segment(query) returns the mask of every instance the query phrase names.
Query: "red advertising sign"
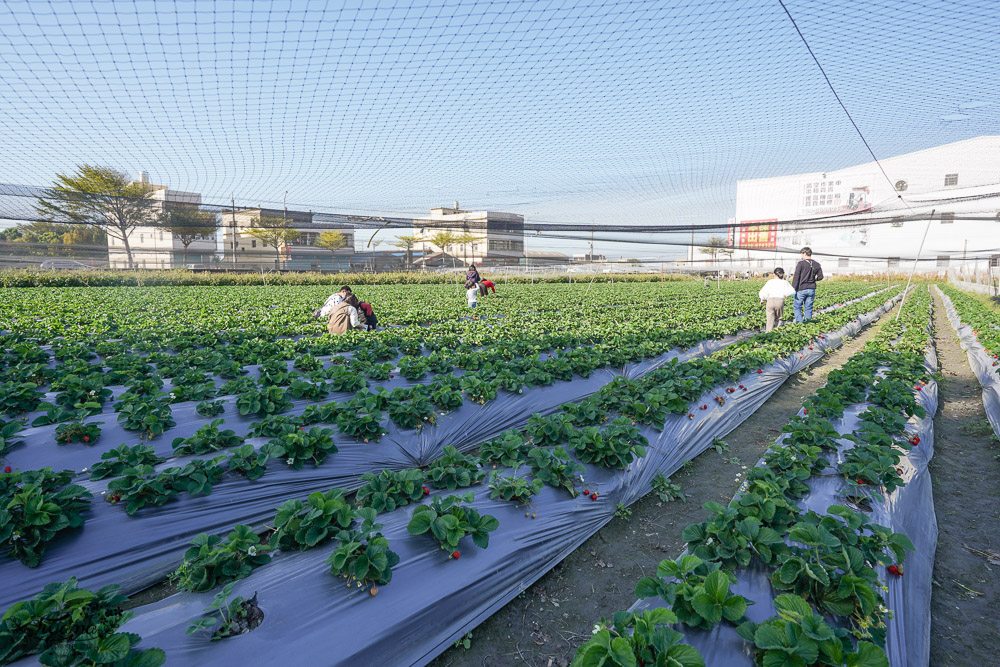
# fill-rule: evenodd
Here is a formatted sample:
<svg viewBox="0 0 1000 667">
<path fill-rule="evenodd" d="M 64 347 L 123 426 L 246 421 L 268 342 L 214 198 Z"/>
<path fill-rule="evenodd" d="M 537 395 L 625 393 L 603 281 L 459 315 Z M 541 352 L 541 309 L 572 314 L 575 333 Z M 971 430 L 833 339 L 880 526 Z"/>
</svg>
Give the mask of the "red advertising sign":
<svg viewBox="0 0 1000 667">
<path fill-rule="evenodd" d="M 737 247 L 745 249 L 776 249 L 777 224 L 763 224 L 766 223 L 776 223 L 778 219 L 769 219 L 765 220 L 756 220 L 742 221 L 739 230 Z"/>
</svg>

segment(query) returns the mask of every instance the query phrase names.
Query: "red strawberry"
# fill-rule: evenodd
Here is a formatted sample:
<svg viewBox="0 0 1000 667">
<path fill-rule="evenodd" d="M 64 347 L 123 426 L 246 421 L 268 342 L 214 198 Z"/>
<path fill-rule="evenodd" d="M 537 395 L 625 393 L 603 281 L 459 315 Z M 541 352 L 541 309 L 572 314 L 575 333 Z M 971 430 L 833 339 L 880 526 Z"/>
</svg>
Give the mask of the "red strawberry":
<svg viewBox="0 0 1000 667">
<path fill-rule="evenodd" d="M 90 439 L 89 436 L 84 436 L 83 439 L 84 442 L 89 442 Z"/>
<path fill-rule="evenodd" d="M 756 372 L 759 374 L 763 373 L 764 372 L 760 369 L 759 368 Z"/>
<path fill-rule="evenodd" d="M 451 553 L 451 558 L 455 559 L 459 559 L 460 557 L 460 553 L 459 551 L 455 551 Z"/>
<path fill-rule="evenodd" d="M 903 576 L 903 570 L 901 566 L 893 564 L 886 569 L 892 574 L 898 576 Z"/>
<path fill-rule="evenodd" d="M 12 472 L 12 468 L 11 466 L 6 466 L 4 469 L 5 474 L 6 473 L 8 473 Z"/>
<path fill-rule="evenodd" d="M 427 486 L 423 486 L 422 488 L 423 490 L 423 494 L 426 495 L 424 496 L 429 495 L 430 491 L 428 487 Z"/>
<path fill-rule="evenodd" d="M 590 496 L 592 500 L 596 501 L 597 499 L 597 495 L 596 493 L 592 493 Z"/>
<path fill-rule="evenodd" d="M 811 346 L 807 348 L 810 350 L 813 350 L 813 347 Z"/>
<path fill-rule="evenodd" d="M 803 415 L 807 415 L 808 414 L 808 410 L 807 409 L 803 409 Z"/>
<path fill-rule="evenodd" d="M 917 386 L 913 388 L 917 391 L 922 391 L 922 387 L 918 386 Z"/>
<path fill-rule="evenodd" d="M 585 496 L 589 496 L 590 495 L 590 491 L 586 489 L 585 489 L 583 493 Z"/>
<path fill-rule="evenodd" d="M 704 410 L 708 408 L 708 406 L 706 405 L 702 405 L 700 409 Z"/>
<path fill-rule="evenodd" d="M 857 478 L 857 483 L 860 485 L 864 485 L 865 483 L 865 481 L 864 480 L 859 478 L 858 480 Z"/>
<path fill-rule="evenodd" d="M 690 418 L 688 419 L 693 419 L 694 417 L 693 413 L 689 413 L 688 417 Z"/>
</svg>

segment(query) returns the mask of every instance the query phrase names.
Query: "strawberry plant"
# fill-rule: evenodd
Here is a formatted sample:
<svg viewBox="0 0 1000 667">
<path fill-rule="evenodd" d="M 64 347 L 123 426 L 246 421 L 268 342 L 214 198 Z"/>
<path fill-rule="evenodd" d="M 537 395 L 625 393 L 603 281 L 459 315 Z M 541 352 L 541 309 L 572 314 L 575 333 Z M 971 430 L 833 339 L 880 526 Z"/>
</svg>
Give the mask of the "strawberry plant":
<svg viewBox="0 0 1000 667">
<path fill-rule="evenodd" d="M 763 499 L 754 494 L 745 494 L 736 499 L 727 508 L 711 500 L 702 506 L 712 514 L 712 519 L 698 524 L 690 524 L 682 532 L 682 537 L 688 544 L 688 550 L 703 560 L 710 562 L 719 562 L 726 568 L 749 565 L 754 556 L 766 564 L 788 552 L 781 534 L 770 526 L 779 525 L 776 519 L 781 519 L 794 510 L 787 501 L 782 503 L 779 499 Z M 765 520 L 768 515 L 772 518 L 767 526 L 755 514 L 762 510 Z"/>
<path fill-rule="evenodd" d="M 136 445 L 132 447 L 123 444 L 118 447 L 102 454 L 100 461 L 89 467 L 90 480 L 97 480 L 121 475 L 129 468 L 141 466 L 152 466 L 160 463 L 165 460 L 157 456 L 153 447 L 149 445 Z"/>
<path fill-rule="evenodd" d="M 214 596 L 211 604 L 202 611 L 209 614 L 191 622 L 184 632 L 189 636 L 212 629 L 218 624 L 219 628 L 212 630 L 210 640 L 215 641 L 242 634 L 252 631 L 262 622 L 264 614 L 257 604 L 256 595 L 248 600 L 239 595 L 231 600 L 234 584 L 230 583 L 224 586 L 221 591 Z"/>
<path fill-rule="evenodd" d="M 78 403 L 92 402 L 102 404 L 112 395 L 112 391 L 105 387 L 105 377 L 99 373 L 92 373 L 85 376 L 71 374 L 51 383 L 51 390 L 59 392 L 54 400 L 56 404 L 65 407 L 71 407 Z"/>
<path fill-rule="evenodd" d="M 100 426 L 104 422 L 97 422 L 85 423 L 75 422 L 68 424 L 61 424 L 56 428 L 54 433 L 57 444 L 61 445 L 71 442 L 82 442 L 88 444 L 94 444 L 101 432 Z"/>
<path fill-rule="evenodd" d="M 50 467 L 40 470 L 0 474 L 0 543 L 6 546 L 12 554 L 28 567 L 37 567 L 42 559 L 47 543 L 62 531 L 82 526 L 85 520 L 81 514 L 89 505 L 91 493 L 79 485 L 69 484 L 72 475 L 69 471 L 53 472 Z"/>
<path fill-rule="evenodd" d="M 534 447 L 528 451 L 528 461 L 533 475 L 545 483 L 557 488 L 565 488 L 574 498 L 577 494 L 576 487 L 576 480 L 586 470 L 582 465 L 571 460 L 563 447 L 558 447 L 551 449 Z"/>
<path fill-rule="evenodd" d="M 75 404 L 72 408 L 66 408 L 49 403 L 44 403 L 40 404 L 39 409 L 44 410 L 44 414 L 38 416 L 30 424 L 35 427 L 70 421 L 80 421 L 89 416 L 101 413 L 101 404 L 88 402 Z"/>
<path fill-rule="evenodd" d="M 248 377 L 238 377 L 227 382 L 220 388 L 218 394 L 219 396 L 236 395 L 241 395 L 250 391 L 256 391 L 258 387 L 256 382 L 252 379 Z"/>
<path fill-rule="evenodd" d="M 193 459 L 181 467 L 171 467 L 166 469 L 160 474 L 170 479 L 170 487 L 177 492 L 185 492 L 191 495 L 207 495 L 211 493 L 212 488 L 219 480 L 225 470 L 218 464 L 226 457 L 220 456 L 213 459 Z"/>
<path fill-rule="evenodd" d="M 207 591 L 224 584 L 244 578 L 250 574 L 253 569 L 270 561 L 269 548 L 260 544 L 260 538 L 248 525 L 236 525 L 225 541 L 217 535 L 201 534 L 192 539 L 192 546 L 185 552 L 183 563 L 169 577 L 180 589 L 195 592 Z"/>
<path fill-rule="evenodd" d="M 475 457 L 462 454 L 454 446 L 445 446 L 440 457 L 433 462 L 427 472 L 426 477 L 429 483 L 436 488 L 452 490 L 466 487 L 480 483 L 486 477 L 486 471 L 480 468 L 481 460 Z"/>
<path fill-rule="evenodd" d="M 454 410 L 462 405 L 464 399 L 460 390 L 443 386 L 434 387 L 429 397 L 432 403 L 440 409 L 446 411 Z"/>
<path fill-rule="evenodd" d="M 127 599 L 117 593 L 118 586 L 107 586 L 95 592 L 78 588 L 76 578 L 48 584 L 33 599 L 16 603 L 6 610 L 0 620 L 0 664 L 9 664 L 27 656 L 39 655 L 39 663 L 46 665 L 106 664 L 157 667 L 165 661 L 165 653 L 159 649 L 150 649 L 140 652 L 132 649 L 140 638 L 135 634 L 116 633 L 117 629 L 133 616 L 133 612 L 122 611 L 121 606 Z"/>
<path fill-rule="evenodd" d="M 299 424 L 295 418 L 285 415 L 270 415 L 265 417 L 259 422 L 252 422 L 248 433 L 252 437 L 261 437 L 274 438 L 298 430 Z"/>
<path fill-rule="evenodd" d="M 583 462 L 610 468 L 624 469 L 635 459 L 645 456 L 645 447 L 649 442 L 628 419 L 620 416 L 602 431 L 596 426 L 580 428 L 573 430 L 570 439 L 570 446 Z"/>
<path fill-rule="evenodd" d="M 499 388 L 496 383 L 477 377 L 475 373 L 470 373 L 461 377 L 461 390 L 470 397 L 472 401 L 482 404 L 495 398 Z"/>
<path fill-rule="evenodd" d="M 311 494 L 305 502 L 295 499 L 287 501 L 280 506 L 274 520 L 275 529 L 270 539 L 271 548 L 308 550 L 332 538 L 342 529 L 349 528 L 356 515 L 354 508 L 343 499 L 344 493 L 341 489 L 332 489 L 324 493 L 318 491 Z"/>
<path fill-rule="evenodd" d="M 331 391 L 346 392 L 355 392 L 367 387 L 368 383 L 364 376 L 346 368 L 337 365 L 330 369 L 329 378 L 329 386 Z"/>
<path fill-rule="evenodd" d="M 329 389 L 327 385 L 320 383 L 313 383 L 296 377 L 289 386 L 289 391 L 293 398 L 298 399 L 308 399 L 314 401 L 318 401 L 324 399 L 329 393 Z"/>
<path fill-rule="evenodd" d="M 540 413 L 536 413 L 530 417 L 525 431 L 534 444 L 540 447 L 564 443 L 569 441 L 574 432 L 574 424 L 572 418 L 565 414 L 556 414 L 545 418 Z"/>
<path fill-rule="evenodd" d="M 217 396 L 217 390 L 213 383 L 209 382 L 199 384 L 183 385 L 175 385 L 168 394 L 170 404 L 193 401 L 205 401 L 213 398 Z"/>
<path fill-rule="evenodd" d="M 579 426 L 597 425 L 604 422 L 607 418 L 607 410 L 600 404 L 599 400 L 592 398 L 588 398 L 576 403 L 570 403 L 562 405 L 561 409 L 565 412 L 570 415 L 574 423 Z"/>
<path fill-rule="evenodd" d="M 414 429 L 420 428 L 426 423 L 435 424 L 435 414 L 434 405 L 427 399 L 421 396 L 416 396 L 410 400 L 394 401 L 389 403 L 387 407 L 388 416 L 401 428 Z"/>
<path fill-rule="evenodd" d="M 362 520 L 359 530 L 341 530 L 336 537 L 339 544 L 326 561 L 330 566 L 330 571 L 333 575 L 346 578 L 348 587 L 368 587 L 370 596 L 375 596 L 378 591 L 377 586 L 390 583 L 392 576 L 392 568 L 399 563 L 399 556 L 389 549 L 389 542 L 381 532 L 382 524 L 375 523 L 376 511 L 370 508 L 361 508 L 357 513 Z"/>
<path fill-rule="evenodd" d="M 507 501 L 512 501 L 520 505 L 530 505 L 532 496 L 537 495 L 542 489 L 544 484 L 541 480 L 536 478 L 530 481 L 515 475 L 511 476 L 502 476 L 497 472 L 493 472 L 490 478 L 489 487 L 492 499 L 501 499 Z"/>
<path fill-rule="evenodd" d="M 488 461 L 494 464 L 494 468 L 498 465 L 515 468 L 525 462 L 531 446 L 520 431 L 512 429 L 491 440 L 484 443 L 479 449 L 479 453 L 483 460 Z"/>
<path fill-rule="evenodd" d="M 243 475 L 249 480 L 256 480 L 265 474 L 267 462 L 269 458 L 267 451 L 257 451 L 250 443 L 232 449 L 226 467 L 230 470 Z"/>
<path fill-rule="evenodd" d="M 236 402 L 237 409 L 241 415 L 254 414 L 259 416 L 272 415 L 286 411 L 292 407 L 292 402 L 288 399 L 285 388 L 277 386 L 269 386 L 259 390 L 253 389 L 248 390 L 238 396 Z"/>
<path fill-rule="evenodd" d="M 314 427 L 308 431 L 302 430 L 295 430 L 284 433 L 269 441 L 267 445 L 267 453 L 270 458 L 286 459 L 287 464 L 300 471 L 307 461 L 315 467 L 323 463 L 328 455 L 335 453 L 339 450 L 333 442 L 333 429 Z"/>
<path fill-rule="evenodd" d="M 160 435 L 167 429 L 175 425 L 170 406 L 158 398 L 151 399 L 140 399 L 116 404 L 116 408 L 119 414 L 118 419 L 126 430 L 139 431 L 143 437 L 150 438 Z"/>
<path fill-rule="evenodd" d="M 686 497 L 680 484 L 674 483 L 666 476 L 662 473 L 658 473 L 653 479 L 651 483 L 652 490 L 661 502 L 670 502 L 676 500 L 680 500 L 686 503 Z"/>
<path fill-rule="evenodd" d="M 225 409 L 225 404 L 221 401 L 202 401 L 197 404 L 195 409 L 198 414 L 205 417 L 213 417 L 223 413 Z"/>
<path fill-rule="evenodd" d="M 357 490 L 356 499 L 359 506 L 374 509 L 377 513 L 388 512 L 421 499 L 424 495 L 423 485 L 425 478 L 423 471 L 416 469 L 407 469 L 402 471 L 383 470 L 377 474 L 371 472 L 363 474 L 359 479 L 364 484 Z"/>
<path fill-rule="evenodd" d="M 219 426 L 224 423 L 224 419 L 215 419 L 197 430 L 193 435 L 187 438 L 175 438 L 171 445 L 176 455 L 181 456 L 191 454 L 204 454 L 241 445 L 245 440 L 230 429 L 220 431 Z"/>
<path fill-rule="evenodd" d="M 0 421 L 0 455 L 4 454 L 13 446 L 19 442 L 19 438 L 18 434 L 23 430 L 24 426 L 22 422 L 14 420 L 7 422 Z"/>
<path fill-rule="evenodd" d="M 294 360 L 293 367 L 301 371 L 308 372 L 322 369 L 324 365 L 323 361 L 310 354 L 306 353 L 298 356 Z"/>
<path fill-rule="evenodd" d="M 312 404 L 307 406 L 303 412 L 297 419 L 298 423 L 305 425 L 311 425 L 319 423 L 335 423 L 337 416 L 340 412 L 341 408 L 341 404 L 334 402 L 323 404 Z"/>
<path fill-rule="evenodd" d="M 741 596 L 730 594 L 729 587 L 736 582 L 736 577 L 730 572 L 720 569 L 720 563 L 708 563 L 693 555 L 685 555 L 676 560 L 662 560 L 657 568 L 656 577 L 647 577 L 640 579 L 636 586 L 635 594 L 638 599 L 661 597 L 676 615 L 679 622 L 694 628 L 710 628 L 723 620 L 736 624 L 743 619 L 749 602 Z"/>
<path fill-rule="evenodd" d="M 882 649 L 868 642 L 858 642 L 857 650 L 854 649 L 846 630 L 829 626 L 802 598 L 795 595 L 785 594 L 777 596 L 774 602 L 777 615 L 760 624 L 748 621 L 739 626 L 738 633 L 755 647 L 754 659 L 757 665 L 815 665 L 888 666 L 888 661 Z"/>
<path fill-rule="evenodd" d="M 664 608 L 656 608 L 641 613 L 625 612 L 616 612 L 611 622 L 604 620 L 594 628 L 591 638 L 579 647 L 570 667 L 631 667 L 635 665 L 649 665 L 677 667 L 704 667 L 705 663 L 696 649 L 689 645 L 680 643 L 683 635 L 667 626 L 678 621 L 674 613 Z"/>
<path fill-rule="evenodd" d="M 470 491 L 460 496 L 434 497 L 430 505 L 419 505 L 413 512 L 406 530 L 413 535 L 421 535 L 429 532 L 438 542 L 442 550 L 452 550 L 451 558 L 455 558 L 460 540 L 469 535 L 475 545 L 484 549 L 488 547 L 489 533 L 497 529 L 499 524 L 496 518 L 490 515 L 481 515 L 475 508 L 464 505 L 474 502 L 474 494 Z"/>
<path fill-rule="evenodd" d="M 427 373 L 428 363 L 424 357 L 409 357 L 405 356 L 400 359 L 398 365 L 399 371 L 401 375 L 409 380 L 413 381 L 421 379 Z"/>
<path fill-rule="evenodd" d="M 380 409 L 373 409 L 369 411 L 345 412 L 338 414 L 336 419 L 338 430 L 344 434 L 366 443 L 372 440 L 377 442 L 385 431 L 381 426 L 382 414 Z"/>
<path fill-rule="evenodd" d="M 35 410 L 42 401 L 43 394 L 37 391 L 39 386 L 31 382 L 8 382 L 0 383 L 0 413 L 5 413 L 11 415 L 17 415 Z"/>
</svg>

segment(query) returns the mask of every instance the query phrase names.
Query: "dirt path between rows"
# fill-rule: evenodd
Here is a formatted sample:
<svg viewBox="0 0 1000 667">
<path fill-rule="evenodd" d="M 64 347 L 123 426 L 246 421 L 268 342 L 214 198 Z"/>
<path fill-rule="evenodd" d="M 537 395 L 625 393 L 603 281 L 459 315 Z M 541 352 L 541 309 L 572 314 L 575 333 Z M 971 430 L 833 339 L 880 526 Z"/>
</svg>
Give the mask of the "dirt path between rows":
<svg viewBox="0 0 1000 667">
<path fill-rule="evenodd" d="M 1000 494 L 1000 448 L 985 417 L 980 387 L 945 313 L 941 298 L 933 291 L 935 302 L 935 340 L 941 373 L 939 411 L 935 419 L 935 451 L 930 464 L 939 534 L 933 574 L 930 665 L 997 665 L 997 650 L 1000 640 L 997 618 L 1000 611 L 1000 520 L 998 501 Z"/>
<path fill-rule="evenodd" d="M 686 525 L 705 519 L 702 504 L 710 500 L 728 503 L 738 489 L 737 473 L 754 464 L 779 435 L 781 427 L 801 408 L 802 400 L 824 384 L 828 373 L 843 364 L 874 333 L 872 326 L 807 370 L 787 380 L 770 399 L 745 422 L 725 438 L 728 451 L 707 450 L 671 478 L 681 484 L 688 502 L 661 503 L 652 493 L 633 505 L 630 519 L 615 518 L 555 568 L 473 631 L 468 647 L 452 647 L 430 664 L 434 667 L 495 667 L 505 665 L 527 665 L 533 667 L 562 667 L 569 664 L 579 645 L 587 638 L 594 623 L 618 610 L 627 609 L 635 600 L 633 589 L 639 577 L 653 575 L 660 560 L 679 556 L 684 546 L 680 533 Z"/>
</svg>

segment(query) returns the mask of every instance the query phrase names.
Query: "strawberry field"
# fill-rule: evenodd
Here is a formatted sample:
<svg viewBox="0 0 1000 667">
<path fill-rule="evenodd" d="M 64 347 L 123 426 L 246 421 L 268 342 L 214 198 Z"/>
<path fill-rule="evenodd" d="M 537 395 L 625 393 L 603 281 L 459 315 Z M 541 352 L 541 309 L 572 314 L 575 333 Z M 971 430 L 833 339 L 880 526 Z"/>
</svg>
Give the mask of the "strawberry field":
<svg viewBox="0 0 1000 667">
<path fill-rule="evenodd" d="M 674 282 L 506 285 L 471 311 L 452 285 L 370 285 L 356 290 L 377 309 L 381 331 L 330 337 L 310 314 L 329 294 L 330 286 L 65 287 L 0 289 L 2 452 L 0 539 L 4 545 L 0 665 L 26 659 L 49 664 L 283 664 L 292 645 L 299 664 L 426 664 L 550 570 L 611 520 L 748 418 L 789 378 L 870 325 L 878 328 L 870 342 L 809 398 L 765 457 L 749 470 L 733 503 L 706 505 L 705 520 L 684 530 L 687 553 L 636 583 L 636 604 L 631 610 L 596 609 L 592 638 L 580 644 L 576 665 L 817 664 L 917 664 L 927 655 L 930 576 L 936 532 L 927 466 L 933 448 L 934 354 L 928 333 L 931 294 L 924 285 L 911 288 L 898 322 L 885 316 L 901 299 L 904 289 L 859 281 L 831 281 L 818 292 L 815 319 L 765 333 L 755 284 Z M 985 351 L 999 349 L 987 306 L 944 288 Z"/>
</svg>

